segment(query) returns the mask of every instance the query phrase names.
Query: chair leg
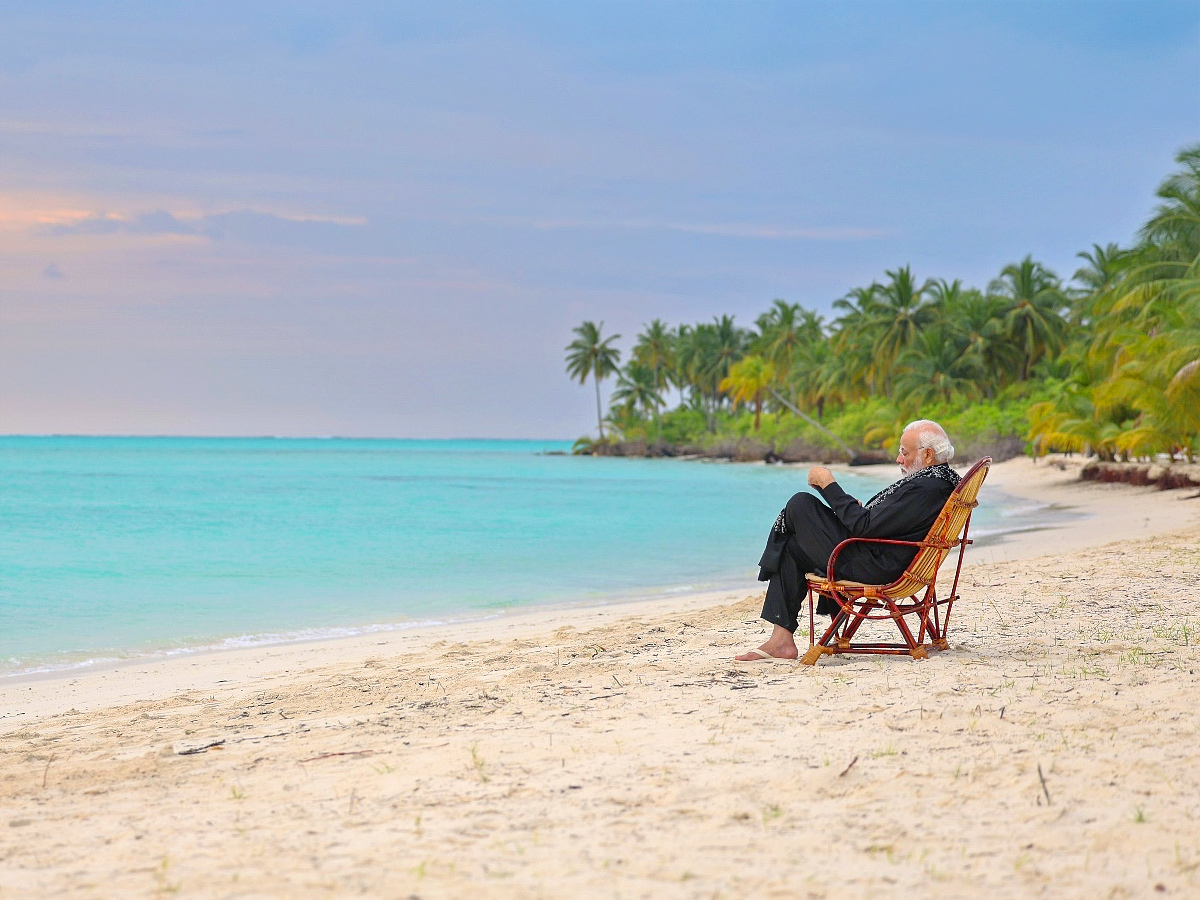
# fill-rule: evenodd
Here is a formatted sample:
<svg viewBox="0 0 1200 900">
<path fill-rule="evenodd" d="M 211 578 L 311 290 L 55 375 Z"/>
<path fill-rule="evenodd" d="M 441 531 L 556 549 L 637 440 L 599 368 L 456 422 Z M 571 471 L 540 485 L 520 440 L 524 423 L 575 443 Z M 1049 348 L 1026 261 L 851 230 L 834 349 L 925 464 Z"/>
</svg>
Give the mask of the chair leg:
<svg viewBox="0 0 1200 900">
<path fill-rule="evenodd" d="M 809 584 L 807 595 L 809 623 L 809 641 L 810 649 L 815 643 L 815 626 L 813 609 L 816 597 L 815 593 L 811 584 Z"/>
<path fill-rule="evenodd" d="M 810 622 L 809 639 L 811 645 L 799 661 L 805 665 L 815 665 L 822 656 L 845 652 L 888 653 L 907 652 L 913 659 L 927 659 L 931 650 L 946 650 L 949 646 L 945 636 L 947 617 L 941 616 L 935 586 L 929 585 L 921 602 L 915 595 L 908 598 L 909 606 L 907 614 L 919 616 L 919 637 L 915 636 L 913 630 L 894 600 L 883 598 L 877 600 L 865 597 L 852 599 L 839 593 L 830 598 L 839 604 L 839 609 L 822 635 L 816 638 L 813 602 L 816 596 L 810 585 L 808 596 Z M 876 644 L 856 649 L 853 642 L 857 633 L 873 610 L 887 611 L 903 639 L 903 644 Z M 948 606 L 956 598 L 952 596 L 944 602 Z"/>
<path fill-rule="evenodd" d="M 893 620 L 900 631 L 909 649 L 910 654 L 915 658 L 927 658 L 923 645 L 915 640 L 910 629 L 903 616 L 893 601 L 887 600 L 887 606 L 894 616 Z"/>
<path fill-rule="evenodd" d="M 944 644 L 948 636 L 948 629 L 951 610 L 954 603 L 957 598 L 957 594 L 953 593 L 945 602 L 945 610 L 942 617 L 940 637 Z"/>
<path fill-rule="evenodd" d="M 950 648 L 945 633 L 945 619 L 940 615 L 939 608 L 939 604 L 935 596 L 931 611 L 931 616 L 936 627 L 930 629 L 931 647 L 938 650 L 946 650 Z M 953 594 L 946 603 L 952 603 L 954 598 Z"/>
<path fill-rule="evenodd" d="M 924 598 L 921 602 L 922 608 L 920 615 L 920 626 L 917 641 L 918 644 L 924 644 L 927 632 L 932 635 L 936 630 L 936 624 L 930 621 L 930 600 L 934 593 L 934 586 L 931 584 L 926 590 Z M 910 596 L 910 600 L 916 601 L 916 594 Z"/>
<path fill-rule="evenodd" d="M 820 639 L 813 643 L 801 659 L 801 663 L 807 665 L 814 665 L 821 656 L 835 653 L 837 650 L 829 645 L 831 641 L 835 642 L 841 645 L 842 641 L 837 637 L 837 630 L 845 618 L 844 611 L 839 610 Z M 812 639 L 812 630 L 810 630 L 810 642 Z"/>
<path fill-rule="evenodd" d="M 828 647 L 817 644 L 809 648 L 800 660 L 801 664 L 811 666 L 815 665 L 822 655 L 831 655 L 836 652 L 833 648 Z"/>
<path fill-rule="evenodd" d="M 925 618 L 928 626 L 928 632 L 931 640 L 935 643 L 942 638 L 939 610 L 938 602 L 935 589 L 931 586 L 929 595 L 927 593 L 926 603 L 927 609 Z"/>
</svg>

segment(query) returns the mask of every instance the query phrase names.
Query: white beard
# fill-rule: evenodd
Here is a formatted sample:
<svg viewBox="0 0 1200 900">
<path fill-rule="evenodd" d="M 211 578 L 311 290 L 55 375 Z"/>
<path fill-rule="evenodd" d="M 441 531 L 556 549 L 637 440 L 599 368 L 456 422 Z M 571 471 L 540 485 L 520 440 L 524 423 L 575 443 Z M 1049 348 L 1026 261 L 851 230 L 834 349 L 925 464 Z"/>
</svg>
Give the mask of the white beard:
<svg viewBox="0 0 1200 900">
<path fill-rule="evenodd" d="M 899 466 L 904 477 L 910 476 L 931 466 L 938 464 L 936 462 L 926 465 L 918 461 L 914 461 L 907 467 L 903 465 Z"/>
</svg>

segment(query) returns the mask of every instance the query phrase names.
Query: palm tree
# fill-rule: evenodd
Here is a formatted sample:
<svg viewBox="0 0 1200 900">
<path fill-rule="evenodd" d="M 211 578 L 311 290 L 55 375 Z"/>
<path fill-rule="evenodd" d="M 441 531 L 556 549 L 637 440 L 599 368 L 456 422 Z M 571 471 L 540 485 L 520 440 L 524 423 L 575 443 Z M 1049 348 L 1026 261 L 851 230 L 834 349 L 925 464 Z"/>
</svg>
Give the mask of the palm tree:
<svg viewBox="0 0 1200 900">
<path fill-rule="evenodd" d="M 1073 275 L 1072 280 L 1081 287 L 1073 293 L 1071 321 L 1078 325 L 1094 323 L 1105 314 L 1115 288 L 1119 285 L 1128 268 L 1133 256 L 1129 250 L 1124 250 L 1114 243 L 1110 243 L 1103 247 L 1094 243 L 1091 251 L 1080 252 L 1075 255 L 1086 262 Z"/>
<path fill-rule="evenodd" d="M 1110 243 L 1103 247 L 1094 243 L 1092 250 L 1077 253 L 1076 257 L 1084 260 L 1086 264 L 1078 269 L 1073 276 L 1073 280 L 1081 285 L 1087 294 L 1095 294 L 1112 287 L 1120 277 L 1123 269 L 1122 261 L 1128 252 L 1121 249 L 1117 243 Z"/>
<path fill-rule="evenodd" d="M 790 393 L 797 405 L 815 409 L 817 420 L 823 417 L 825 404 L 831 397 L 831 393 L 828 389 L 824 377 L 828 369 L 833 352 L 830 341 L 822 338 L 804 344 L 794 358 L 790 371 L 786 373 L 785 378 Z"/>
<path fill-rule="evenodd" d="M 1155 280 L 1130 291 L 1113 306 L 1117 315 L 1136 313 L 1126 326 L 1112 330 L 1112 335 L 1124 342 L 1109 377 L 1095 389 L 1098 406 L 1112 402 L 1125 403 L 1140 411 L 1134 427 L 1144 439 L 1137 440 L 1137 452 L 1153 443 L 1160 452 L 1181 448 L 1191 458 L 1196 438 L 1200 436 L 1200 254 L 1180 278 Z M 1122 449 L 1135 450 L 1134 444 L 1126 444 Z"/>
<path fill-rule="evenodd" d="M 618 375 L 617 385 L 612 395 L 612 401 L 622 405 L 629 413 L 638 410 L 650 414 L 655 414 L 661 401 L 661 395 L 655 381 L 655 374 L 651 368 L 639 360 L 633 358 Z"/>
<path fill-rule="evenodd" d="M 1008 306 L 1005 323 L 1009 335 L 1021 349 L 1019 381 L 1027 381 L 1033 364 L 1046 355 L 1058 352 L 1063 347 L 1066 324 L 1063 313 L 1069 305 L 1056 275 L 1027 255 L 1021 262 L 1007 265 L 988 288 L 990 294 L 1004 299 Z"/>
<path fill-rule="evenodd" d="M 728 374 L 720 383 L 720 389 L 730 394 L 735 409 L 740 402 L 753 403 L 755 408 L 754 430 L 759 431 L 762 405 L 765 396 L 776 376 L 774 364 L 765 360 L 760 355 L 752 355 L 744 358 L 730 367 Z"/>
<path fill-rule="evenodd" d="M 813 393 L 827 402 L 843 405 L 873 395 L 869 384 L 864 384 L 862 377 L 864 369 L 854 354 L 839 349 L 838 344 L 833 344 L 828 354 L 821 358 L 813 374 L 815 383 L 812 388 Z"/>
<path fill-rule="evenodd" d="M 869 286 L 851 289 L 847 294 L 833 302 L 833 308 L 842 311 L 842 316 L 837 320 L 839 328 L 843 328 L 848 324 L 860 324 L 870 319 L 880 306 L 879 293 L 880 287 L 879 283 L 874 282 Z"/>
<path fill-rule="evenodd" d="M 659 319 L 654 319 L 638 337 L 632 352 L 634 359 L 650 370 L 652 376 L 651 380 L 660 401 L 653 408 L 656 441 L 661 441 L 661 423 L 660 419 L 661 393 L 669 386 L 671 374 L 675 368 L 676 362 L 675 336 L 668 326 Z"/>
<path fill-rule="evenodd" d="M 802 369 L 811 370 L 813 357 L 819 352 L 816 348 L 825 346 L 824 321 L 820 315 L 797 304 L 792 304 L 776 298 L 771 309 L 756 319 L 760 334 L 753 347 L 775 365 L 780 387 L 792 395 L 793 400 L 799 403 L 799 392 L 789 388 L 800 380 L 796 376 L 797 365 L 803 359 Z"/>
<path fill-rule="evenodd" d="M 1105 459 L 1112 459 L 1116 451 L 1115 442 L 1120 433 L 1119 426 L 1099 414 L 1090 397 L 1090 386 L 1075 379 L 1070 379 L 1057 385 L 1057 396 L 1050 400 L 1035 404 L 1027 411 L 1031 424 L 1029 438 L 1033 444 L 1035 455 L 1054 451 L 1096 453 Z"/>
<path fill-rule="evenodd" d="M 900 399 L 896 402 L 904 409 L 915 412 L 932 400 L 951 401 L 956 395 L 971 400 L 978 394 L 978 382 L 965 376 L 962 364 L 962 355 L 956 341 L 951 336 L 930 327 L 919 333 L 914 343 L 903 351 L 897 361 L 898 372 L 895 382 L 895 393 Z"/>
<path fill-rule="evenodd" d="M 798 304 L 789 303 L 781 299 L 775 299 L 771 309 L 757 318 L 756 322 L 760 336 L 756 342 L 757 348 L 763 357 L 775 364 L 776 368 L 782 372 L 786 372 L 790 370 L 793 357 L 804 339 L 801 330 L 800 318 L 802 307 Z"/>
<path fill-rule="evenodd" d="M 873 283 L 865 288 L 855 288 L 832 303 L 833 307 L 842 313 L 835 321 L 832 339 L 834 354 L 826 367 L 825 380 L 827 387 L 844 401 L 875 394 L 876 374 L 874 347 L 881 332 L 882 319 L 879 314 L 882 305 L 879 297 L 880 285 Z"/>
<path fill-rule="evenodd" d="M 677 377 L 681 385 L 687 385 L 692 406 L 700 409 L 705 413 L 707 427 L 710 432 L 715 430 L 714 408 L 719 379 L 713 375 L 717 368 L 717 339 L 715 326 L 708 323 L 701 323 L 694 326 L 680 325 L 676 337 L 676 365 Z"/>
<path fill-rule="evenodd" d="M 750 334 L 745 330 L 737 327 L 732 316 L 725 315 L 714 319 L 713 323 L 701 323 L 694 326 L 681 326 L 676 340 L 677 368 L 688 385 L 694 404 L 699 394 L 701 408 L 705 411 L 709 431 L 715 430 L 715 412 L 721 401 L 720 381 L 728 374 L 729 367 L 743 356 L 750 341 Z"/>
<path fill-rule="evenodd" d="M 942 279 L 931 290 L 932 327 L 957 344 L 959 374 L 973 376 L 985 397 L 992 398 L 1016 371 L 1020 362 L 1020 351 L 1008 338 L 1004 325 L 1005 300 L 984 294 L 974 288 L 963 289 L 960 281 L 947 282 Z"/>
<path fill-rule="evenodd" d="M 1184 169 L 1166 178 L 1156 193 L 1164 201 L 1140 232 L 1143 241 L 1158 246 L 1161 259 L 1182 262 L 1185 266 L 1200 255 L 1200 142 L 1183 149 L 1175 159 Z"/>
<path fill-rule="evenodd" d="M 1200 143 L 1182 149 L 1177 159 L 1183 168 L 1166 179 L 1157 192 L 1161 202 L 1140 232 L 1140 243 L 1130 250 L 1114 252 L 1113 246 L 1080 255 L 1090 264 L 1076 273 L 1076 280 L 1092 292 L 1087 304 L 1089 336 L 1081 360 L 1085 367 L 1086 383 L 1072 388 L 1072 393 L 1037 405 L 1031 412 L 1042 445 L 1082 443 L 1105 457 L 1182 452 L 1191 459 L 1200 443 Z"/>
<path fill-rule="evenodd" d="M 910 267 L 905 266 L 893 271 L 886 271 L 889 281 L 877 288 L 876 295 L 879 304 L 873 314 L 879 324 L 879 335 L 876 339 L 873 350 L 875 368 L 880 373 L 885 390 L 890 381 L 890 370 L 901 353 L 914 342 L 920 329 L 929 319 L 929 311 L 925 296 L 935 283 L 929 279 L 917 288 Z"/>
<path fill-rule="evenodd" d="M 594 378 L 599 433 L 601 442 L 605 439 L 599 385 L 600 381 L 617 371 L 621 352 L 610 344 L 621 336 L 616 334 L 606 338 L 601 338 L 602 322 L 598 325 L 591 321 L 586 321 L 572 331 L 578 336 L 566 348 L 567 374 L 584 385 L 589 374 Z"/>
<path fill-rule="evenodd" d="M 1109 412 L 1113 409 L 1132 408 L 1137 412 L 1114 442 L 1118 450 L 1138 457 L 1184 450 L 1190 459 L 1194 452 L 1196 434 L 1200 433 L 1200 358 L 1186 363 L 1170 376 L 1170 367 L 1153 358 L 1137 357 L 1125 362 L 1115 374 L 1093 392 L 1099 410 Z"/>
<path fill-rule="evenodd" d="M 736 326 L 734 316 L 723 315 L 718 318 L 714 316 L 715 334 L 715 370 L 712 374 L 719 380 L 728 374 L 730 367 L 744 356 L 751 341 L 751 334 L 746 330 Z"/>
</svg>

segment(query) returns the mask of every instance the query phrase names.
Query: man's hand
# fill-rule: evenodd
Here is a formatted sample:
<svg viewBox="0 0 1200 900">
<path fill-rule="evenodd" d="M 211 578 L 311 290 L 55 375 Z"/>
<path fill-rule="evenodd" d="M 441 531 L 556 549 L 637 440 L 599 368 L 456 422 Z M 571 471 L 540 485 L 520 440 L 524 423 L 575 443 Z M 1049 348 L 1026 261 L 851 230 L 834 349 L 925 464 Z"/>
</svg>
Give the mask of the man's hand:
<svg viewBox="0 0 1200 900">
<path fill-rule="evenodd" d="M 813 466 L 808 473 L 808 484 L 815 487 L 822 488 L 834 482 L 834 478 L 831 472 L 827 468 L 820 466 Z"/>
</svg>

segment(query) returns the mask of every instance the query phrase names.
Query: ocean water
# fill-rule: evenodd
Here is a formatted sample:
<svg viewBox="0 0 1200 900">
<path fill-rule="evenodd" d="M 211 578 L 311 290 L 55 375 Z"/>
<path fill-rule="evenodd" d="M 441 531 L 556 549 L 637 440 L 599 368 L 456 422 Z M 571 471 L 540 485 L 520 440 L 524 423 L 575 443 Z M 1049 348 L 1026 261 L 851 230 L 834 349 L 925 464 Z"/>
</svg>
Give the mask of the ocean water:
<svg viewBox="0 0 1200 900">
<path fill-rule="evenodd" d="M 804 488 L 804 468 L 693 461 L 589 458 L 565 455 L 566 442 L 466 441 L 9 437 L 0 445 L 0 675 L 200 648 L 270 642 L 467 619 L 475 633 L 487 634 L 487 614 L 533 604 L 594 603 L 737 585 L 755 588 L 755 563 L 772 520 L 791 493 Z M 1000 502 L 981 508 L 976 521 L 986 532 L 1022 526 L 1030 511 Z M 842 477 L 843 486 L 864 499 L 894 477 L 892 471 Z"/>
</svg>

